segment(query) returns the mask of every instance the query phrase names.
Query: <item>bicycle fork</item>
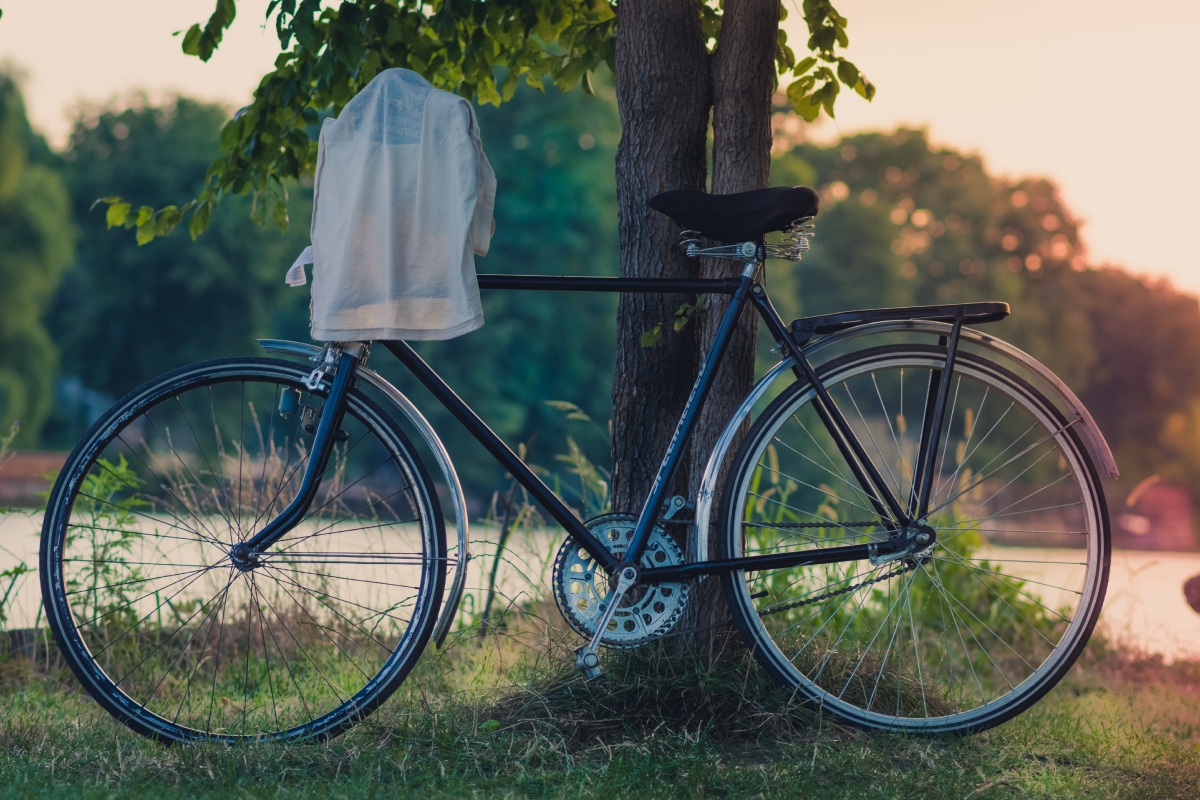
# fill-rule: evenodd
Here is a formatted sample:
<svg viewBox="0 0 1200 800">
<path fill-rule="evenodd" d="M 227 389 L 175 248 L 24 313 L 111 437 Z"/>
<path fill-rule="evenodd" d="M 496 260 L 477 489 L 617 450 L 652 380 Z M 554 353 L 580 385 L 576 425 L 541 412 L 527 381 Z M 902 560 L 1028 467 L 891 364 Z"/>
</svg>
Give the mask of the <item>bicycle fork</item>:
<svg viewBox="0 0 1200 800">
<path fill-rule="evenodd" d="M 315 429 L 307 466 L 296 496 L 286 508 L 251 538 L 234 546 L 230 553 L 231 561 L 237 569 L 248 570 L 258 565 L 258 556 L 303 521 L 317 494 L 345 414 L 346 399 L 353 382 L 354 375 L 366 345 L 360 343 L 352 343 L 343 348 L 327 346 L 323 352 L 321 365 L 314 369 L 304 383 L 310 391 L 316 392 L 328 382 L 328 392 L 319 421 Z"/>
</svg>

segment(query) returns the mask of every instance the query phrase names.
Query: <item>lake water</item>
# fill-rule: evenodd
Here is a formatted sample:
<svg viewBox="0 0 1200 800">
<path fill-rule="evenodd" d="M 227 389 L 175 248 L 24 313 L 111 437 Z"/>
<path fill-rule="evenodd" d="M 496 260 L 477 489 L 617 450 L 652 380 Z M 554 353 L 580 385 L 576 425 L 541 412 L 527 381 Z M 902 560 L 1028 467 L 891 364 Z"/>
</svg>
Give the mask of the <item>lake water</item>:
<svg viewBox="0 0 1200 800">
<path fill-rule="evenodd" d="M 1181 587 L 1188 578 L 1200 572 L 1200 553 L 1115 551 L 1101 624 L 1111 637 L 1149 652 L 1161 653 L 1167 661 L 1186 658 L 1200 658 L 1200 616 L 1187 605 Z M 538 590 L 549 591 L 549 569 L 562 534 L 515 535 L 511 552 L 499 572 L 500 607 L 524 593 Z M 0 516 L 0 570 L 9 570 L 22 562 L 36 570 L 41 515 L 16 513 Z M 7 595 L 8 628 L 32 627 L 39 621 L 40 589 L 35 572 L 15 579 L 0 577 L 0 597 Z M 470 564 L 468 608 L 480 608 L 491 554 L 494 550 L 494 530 L 480 525 L 472 526 L 474 559 Z M 1070 553 L 1078 560 L 1079 551 L 1055 551 L 1024 548 L 1004 548 L 1007 557 L 1028 560 L 1062 561 Z M 1047 584 L 1054 584 L 1054 566 L 1036 565 L 1020 576 Z M 1053 598 L 1045 597 L 1046 603 L 1053 605 Z"/>
</svg>

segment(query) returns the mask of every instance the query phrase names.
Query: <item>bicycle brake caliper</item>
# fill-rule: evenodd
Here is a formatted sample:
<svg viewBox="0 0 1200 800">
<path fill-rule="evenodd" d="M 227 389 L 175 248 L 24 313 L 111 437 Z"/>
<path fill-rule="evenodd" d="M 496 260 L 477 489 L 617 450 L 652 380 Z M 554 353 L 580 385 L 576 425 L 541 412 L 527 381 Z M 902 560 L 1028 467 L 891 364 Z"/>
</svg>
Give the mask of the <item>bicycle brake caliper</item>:
<svg viewBox="0 0 1200 800">
<path fill-rule="evenodd" d="M 319 355 L 311 359 L 321 365 L 311 371 L 309 375 L 303 380 L 303 385 L 312 392 L 317 392 L 321 387 L 327 375 L 331 375 L 335 370 L 338 354 L 333 347 L 326 345 Z"/>
</svg>

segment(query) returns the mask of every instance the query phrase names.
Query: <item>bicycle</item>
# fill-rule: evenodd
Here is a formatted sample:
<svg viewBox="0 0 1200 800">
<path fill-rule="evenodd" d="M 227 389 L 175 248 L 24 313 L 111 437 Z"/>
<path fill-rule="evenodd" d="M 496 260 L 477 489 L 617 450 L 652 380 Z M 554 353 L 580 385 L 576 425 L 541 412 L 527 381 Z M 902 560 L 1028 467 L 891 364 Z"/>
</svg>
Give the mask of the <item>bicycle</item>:
<svg viewBox="0 0 1200 800">
<path fill-rule="evenodd" d="M 1073 393 L 1030 356 L 970 327 L 1006 317 L 1007 303 L 978 303 L 853 311 L 783 322 L 759 280 L 766 258 L 798 260 L 809 244 L 818 197 L 796 186 L 728 196 L 673 191 L 650 202 L 681 225 L 690 256 L 734 259 L 745 265 L 739 277 L 706 280 L 479 275 L 481 289 L 701 293 L 731 298 L 641 513 L 613 513 L 582 522 L 405 342 L 381 342 L 476 438 L 568 534 L 554 561 L 552 584 L 559 610 L 584 639 L 576 663 L 589 679 L 600 674 L 599 647 L 640 647 L 673 632 L 694 581 L 717 577 L 735 627 L 759 663 L 781 684 L 852 726 L 919 733 L 975 732 L 997 725 L 1029 707 L 1057 683 L 1085 646 L 1101 609 L 1110 558 L 1109 521 L 1094 457 L 1110 478 L 1118 473 L 1102 434 Z M 304 344 L 264 339 L 268 352 L 311 358 L 316 368 L 277 358 L 227 358 L 179 368 L 130 392 L 93 426 L 68 459 L 49 497 L 41 544 L 41 580 L 47 619 L 67 664 L 99 704 L 139 734 L 165 741 L 296 739 L 335 736 L 377 708 L 403 681 L 431 639 L 440 646 L 456 616 L 468 562 L 466 503 L 451 460 L 434 430 L 405 395 L 364 364 L 370 343 Z M 727 423 L 708 461 L 685 542 L 666 531 L 687 501 L 666 494 L 738 317 L 753 305 L 781 356 Z M 457 547 L 448 547 L 441 501 L 423 457 L 397 419 L 414 432 L 441 475 L 456 521 Z M 782 244 L 766 244 L 764 234 L 780 231 Z M 710 530 L 721 546 L 710 558 Z"/>
</svg>

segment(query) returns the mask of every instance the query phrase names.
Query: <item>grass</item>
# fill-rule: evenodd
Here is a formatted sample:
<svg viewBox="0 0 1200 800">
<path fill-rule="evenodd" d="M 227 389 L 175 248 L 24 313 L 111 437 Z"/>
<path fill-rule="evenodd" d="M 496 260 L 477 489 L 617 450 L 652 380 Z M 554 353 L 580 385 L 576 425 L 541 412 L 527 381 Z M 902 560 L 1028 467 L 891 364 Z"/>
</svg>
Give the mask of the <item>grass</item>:
<svg viewBox="0 0 1200 800">
<path fill-rule="evenodd" d="M 271 797 L 625 797 L 1017 797 L 1194 797 L 1200 781 L 1200 663 L 1162 664 L 1160 660 L 1094 646 L 1066 680 L 1033 709 L 1006 725 L 975 737 L 924 739 L 852 731 L 791 704 L 742 653 L 733 652 L 711 664 L 643 651 L 609 656 L 606 682 L 585 685 L 571 670 L 566 640 L 547 630 L 522 636 L 512 632 L 480 643 L 466 637 L 443 653 L 431 652 L 383 710 L 333 742 L 231 749 L 221 746 L 165 747 L 143 740 L 111 720 L 61 671 L 18 661 L 3 665 L 0 705 L 0 797 Z"/>
</svg>

